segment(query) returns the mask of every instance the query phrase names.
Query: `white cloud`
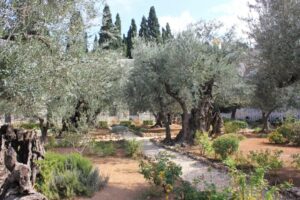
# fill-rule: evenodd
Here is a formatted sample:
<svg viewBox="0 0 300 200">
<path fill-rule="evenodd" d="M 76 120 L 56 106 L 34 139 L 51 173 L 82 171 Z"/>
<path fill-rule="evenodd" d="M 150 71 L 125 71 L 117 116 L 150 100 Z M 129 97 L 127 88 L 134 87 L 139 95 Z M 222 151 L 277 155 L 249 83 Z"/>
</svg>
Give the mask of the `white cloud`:
<svg viewBox="0 0 300 200">
<path fill-rule="evenodd" d="M 165 27 L 166 23 L 169 23 L 172 31 L 173 33 L 177 33 L 186 29 L 188 25 L 192 24 L 190 23 L 195 23 L 196 21 L 191 14 L 187 11 L 183 11 L 179 16 L 165 16 L 159 17 L 159 22 L 162 27 Z"/>
<path fill-rule="evenodd" d="M 228 28 L 234 26 L 236 27 L 236 30 L 239 37 L 246 38 L 246 36 L 245 32 L 248 31 L 247 23 L 241 19 L 247 17 L 249 14 L 248 2 L 252 3 L 256 0 L 230 0 L 229 2 L 213 7 L 211 11 L 214 13 L 221 13 L 217 19 L 218 20 L 222 22 L 226 28 Z"/>
<path fill-rule="evenodd" d="M 108 4 L 109 5 L 113 7 L 122 8 L 122 10 L 126 11 L 127 12 L 133 11 L 132 10 L 132 9 L 134 5 L 138 0 L 106 0 L 106 1 Z"/>
</svg>

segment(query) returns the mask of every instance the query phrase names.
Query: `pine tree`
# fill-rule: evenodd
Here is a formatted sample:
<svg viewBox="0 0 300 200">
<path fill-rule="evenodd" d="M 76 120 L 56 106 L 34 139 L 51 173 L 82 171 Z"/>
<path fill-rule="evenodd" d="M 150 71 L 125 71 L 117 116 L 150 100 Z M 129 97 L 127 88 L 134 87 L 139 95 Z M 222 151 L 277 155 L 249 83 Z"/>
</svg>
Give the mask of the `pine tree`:
<svg viewBox="0 0 300 200">
<path fill-rule="evenodd" d="M 139 33 L 139 37 L 146 39 L 144 40 L 148 40 L 150 39 L 149 36 L 149 32 L 148 27 L 147 20 L 145 16 L 143 16 L 140 27 Z"/>
<path fill-rule="evenodd" d="M 115 23 L 115 27 L 116 29 L 119 33 L 121 36 L 121 21 L 119 13 L 117 13 Z"/>
<path fill-rule="evenodd" d="M 126 41 L 126 56 L 131 59 L 132 59 L 132 53 L 133 45 L 133 41 L 137 34 L 137 29 L 136 24 L 134 19 L 131 20 L 131 25 L 128 31 Z"/>
<path fill-rule="evenodd" d="M 88 53 L 89 49 L 88 51 L 88 36 L 87 32 L 85 32 L 84 39 L 85 48 L 85 52 Z"/>
<path fill-rule="evenodd" d="M 95 52 L 97 50 L 98 46 L 99 42 L 98 44 L 98 39 L 96 34 L 95 36 L 93 46 L 93 52 Z"/>
<path fill-rule="evenodd" d="M 113 38 L 112 39 L 112 34 L 114 27 L 112 20 L 112 17 L 109 6 L 106 4 L 103 10 L 102 24 L 99 35 L 99 44 L 101 47 L 105 49 L 109 49 L 110 47 L 110 43 Z"/>
<path fill-rule="evenodd" d="M 148 18 L 148 23 L 149 37 L 151 41 L 157 41 L 155 42 L 159 43 L 161 39 L 160 37 L 161 37 L 160 31 L 160 27 L 156 13 L 154 6 L 153 5 L 150 9 L 149 15 Z"/>
<path fill-rule="evenodd" d="M 173 38 L 174 37 L 171 32 L 171 29 L 169 23 L 167 23 L 166 26 L 166 28 L 162 28 L 162 38 L 163 42 L 167 42 L 166 41 Z"/>
</svg>

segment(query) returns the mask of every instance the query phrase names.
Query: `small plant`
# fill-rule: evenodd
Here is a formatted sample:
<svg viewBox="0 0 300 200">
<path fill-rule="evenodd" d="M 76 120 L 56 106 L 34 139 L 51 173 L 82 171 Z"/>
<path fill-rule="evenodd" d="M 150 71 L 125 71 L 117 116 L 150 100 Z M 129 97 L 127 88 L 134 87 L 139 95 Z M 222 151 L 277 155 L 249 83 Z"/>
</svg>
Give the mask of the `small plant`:
<svg viewBox="0 0 300 200">
<path fill-rule="evenodd" d="M 212 152 L 213 148 L 212 150 L 212 142 L 207 132 L 203 133 L 197 131 L 195 135 L 195 137 L 194 141 L 195 145 L 199 145 L 200 147 L 200 151 L 201 155 L 206 155 L 204 154 L 208 153 Z"/>
<path fill-rule="evenodd" d="M 39 129 L 39 124 L 35 123 L 22 123 L 20 126 L 20 128 L 31 130 L 34 129 Z"/>
<path fill-rule="evenodd" d="M 98 142 L 92 141 L 88 146 L 86 151 L 88 155 L 89 154 L 94 154 L 102 157 L 115 155 L 116 151 L 116 149 L 115 145 L 111 142 L 104 142 L 102 141 Z"/>
<path fill-rule="evenodd" d="M 300 169 L 300 154 L 294 154 L 290 156 L 292 157 L 290 158 L 294 159 L 292 160 L 292 164 L 293 164 L 295 168 Z"/>
<path fill-rule="evenodd" d="M 108 124 L 107 121 L 99 121 L 98 123 L 98 127 L 102 129 L 107 129 L 108 128 Z"/>
<path fill-rule="evenodd" d="M 233 121 L 228 121 L 224 123 L 225 131 L 227 133 L 235 133 L 239 131 L 240 129 L 244 129 L 248 127 L 248 126 L 247 122 L 243 121 L 235 120 Z"/>
<path fill-rule="evenodd" d="M 36 187 L 38 191 L 39 191 L 48 197 L 49 200 L 64 199 L 70 199 L 76 196 L 90 196 L 97 191 L 107 183 L 108 179 L 109 178 L 100 176 L 98 169 L 93 169 L 92 162 L 78 154 L 74 154 L 64 155 L 53 153 L 47 153 L 44 160 L 42 160 L 37 163 L 41 170 L 41 176 L 37 177 Z"/>
<path fill-rule="evenodd" d="M 231 136 L 233 135 L 228 135 L 226 134 L 219 137 L 213 141 L 213 145 L 212 146 L 214 150 L 217 155 L 220 155 L 221 159 L 224 160 L 229 156 L 238 151 L 239 145 L 239 139 L 236 137 Z"/>
<path fill-rule="evenodd" d="M 257 167 L 263 168 L 271 170 L 277 170 L 283 167 L 283 162 L 284 161 L 280 160 L 280 157 L 283 152 L 282 150 L 276 150 L 272 152 L 268 149 L 264 150 L 266 151 L 250 151 L 250 153 L 248 156 L 248 157 L 252 162 L 253 165 Z"/>
<path fill-rule="evenodd" d="M 134 138 L 133 140 L 129 140 L 125 141 L 124 147 L 125 145 L 125 151 L 127 156 L 135 158 L 139 156 L 141 153 L 141 143 L 137 141 Z"/>
<path fill-rule="evenodd" d="M 287 139 L 277 130 L 273 132 L 268 136 L 268 138 L 270 143 L 279 144 L 283 144 L 287 143 Z"/>
<path fill-rule="evenodd" d="M 180 175 L 182 174 L 181 167 L 170 160 L 170 155 L 166 154 L 166 152 L 161 152 L 155 157 L 155 161 L 151 163 L 141 161 L 140 166 L 140 170 L 141 174 L 143 174 L 145 179 L 148 180 L 155 185 L 161 187 L 166 195 L 166 199 L 168 199 L 170 193 L 173 191 L 175 182 L 179 179 Z"/>
<path fill-rule="evenodd" d="M 148 126 L 152 126 L 153 124 L 153 120 L 144 120 L 143 123 L 143 125 Z"/>
<path fill-rule="evenodd" d="M 132 123 L 131 121 L 121 121 L 120 124 L 122 126 L 130 127 Z"/>
</svg>

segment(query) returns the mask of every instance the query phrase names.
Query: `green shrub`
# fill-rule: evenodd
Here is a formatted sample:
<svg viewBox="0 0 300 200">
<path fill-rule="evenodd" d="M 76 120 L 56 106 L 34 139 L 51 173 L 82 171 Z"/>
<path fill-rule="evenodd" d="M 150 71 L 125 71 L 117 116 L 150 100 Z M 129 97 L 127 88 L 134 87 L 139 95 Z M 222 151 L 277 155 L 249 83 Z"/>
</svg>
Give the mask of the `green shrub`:
<svg viewBox="0 0 300 200">
<path fill-rule="evenodd" d="M 31 130 L 34 129 L 39 129 L 39 124 L 35 123 L 22 123 L 20 126 L 20 128 Z"/>
<path fill-rule="evenodd" d="M 243 121 L 236 120 L 232 121 L 228 121 L 224 123 L 225 131 L 227 133 L 235 133 L 239 131 L 241 129 L 247 128 L 248 126 L 247 122 Z"/>
<path fill-rule="evenodd" d="M 161 152 L 155 157 L 155 161 L 150 163 L 142 161 L 141 160 L 140 167 L 140 173 L 143 174 L 145 179 L 148 180 L 155 185 L 161 187 L 164 191 L 166 195 L 166 199 L 168 199 L 168 195 L 173 191 L 175 182 L 177 181 L 182 173 L 182 171 L 181 166 L 178 165 L 171 161 L 170 160 L 170 156 L 165 152 Z"/>
<path fill-rule="evenodd" d="M 280 135 L 282 135 L 283 139 L 286 143 L 290 143 L 294 144 L 298 146 L 300 146 L 300 122 L 298 121 L 287 121 L 280 127 L 276 129 L 276 132 L 280 133 L 278 134 L 272 135 L 272 137 L 275 137 L 275 140 L 273 140 L 271 138 L 270 142 L 275 142 L 276 139 L 278 139 L 277 143 L 278 141 L 279 143 L 281 138 L 279 138 L 279 139 L 274 136 L 281 137 Z"/>
<path fill-rule="evenodd" d="M 128 127 L 120 125 L 115 125 L 117 126 L 113 126 L 111 132 L 114 133 L 121 133 L 127 131 L 128 131 Z"/>
<path fill-rule="evenodd" d="M 152 126 L 153 124 L 153 120 L 144 120 L 143 123 L 143 125 L 148 126 Z"/>
<path fill-rule="evenodd" d="M 122 126 L 131 127 L 129 126 L 133 123 L 130 121 L 121 121 L 120 124 Z"/>
<path fill-rule="evenodd" d="M 262 151 L 250 151 L 250 153 L 248 156 L 248 157 L 252 162 L 253 165 L 257 167 L 273 170 L 275 170 L 279 169 L 283 167 L 283 162 L 284 161 L 280 160 L 280 157 L 283 152 L 282 150 L 276 150 L 272 152 L 268 149 L 264 150 L 266 151 L 260 150 Z"/>
<path fill-rule="evenodd" d="M 134 139 L 132 140 L 126 140 L 124 144 L 125 150 L 125 152 L 127 156 L 136 158 L 137 157 L 141 154 L 141 143 L 137 141 Z"/>
<path fill-rule="evenodd" d="M 223 200 L 230 199 L 230 194 L 227 192 L 226 191 L 222 192 L 217 192 L 216 188 L 214 187 L 207 189 L 203 191 L 199 191 L 196 187 L 192 186 L 191 184 L 187 182 L 183 182 L 180 186 L 175 188 L 176 199 L 180 200 L 184 199 L 185 200 Z"/>
<path fill-rule="evenodd" d="M 233 136 L 230 134 L 226 134 L 219 137 L 213 141 L 213 145 L 212 146 L 214 150 L 217 155 L 220 155 L 221 159 L 224 160 L 230 155 L 238 151 L 239 145 L 239 140 L 238 138 Z"/>
<path fill-rule="evenodd" d="M 270 143 L 279 144 L 283 144 L 287 142 L 287 139 L 277 130 L 273 132 L 268 136 L 268 138 Z"/>
<path fill-rule="evenodd" d="M 106 121 L 99 121 L 98 124 L 99 128 L 106 129 L 108 128 L 108 122 Z"/>
<path fill-rule="evenodd" d="M 37 177 L 36 187 L 38 191 L 39 191 L 48 197 L 49 200 L 64 199 L 69 199 L 76 196 L 90 196 L 99 189 L 106 184 L 108 179 L 100 176 L 98 169 L 93 169 L 92 162 L 78 154 L 73 154 L 65 155 L 54 153 L 47 153 L 44 160 L 38 161 L 38 164 L 41 170 L 41 176 Z"/>
<path fill-rule="evenodd" d="M 97 142 L 93 141 L 88 146 L 87 150 L 86 150 L 88 154 L 94 154 L 102 157 L 115 155 L 116 151 L 116 149 L 115 145 L 111 142 L 105 142 L 101 141 Z"/>
<path fill-rule="evenodd" d="M 212 142 L 207 132 L 203 133 L 202 133 L 198 131 L 197 131 L 195 135 L 195 137 L 194 141 L 195 145 L 199 145 L 201 152 L 200 150 L 201 155 L 206 155 L 204 154 L 208 153 L 212 152 Z"/>
<path fill-rule="evenodd" d="M 300 154 L 294 154 L 290 156 L 292 157 L 290 158 L 294 159 L 292 160 L 292 164 L 293 164 L 295 168 L 300 169 Z"/>
<path fill-rule="evenodd" d="M 57 143 L 55 137 L 53 136 L 49 136 L 47 142 L 47 144 L 45 146 L 46 149 L 55 148 Z"/>
</svg>

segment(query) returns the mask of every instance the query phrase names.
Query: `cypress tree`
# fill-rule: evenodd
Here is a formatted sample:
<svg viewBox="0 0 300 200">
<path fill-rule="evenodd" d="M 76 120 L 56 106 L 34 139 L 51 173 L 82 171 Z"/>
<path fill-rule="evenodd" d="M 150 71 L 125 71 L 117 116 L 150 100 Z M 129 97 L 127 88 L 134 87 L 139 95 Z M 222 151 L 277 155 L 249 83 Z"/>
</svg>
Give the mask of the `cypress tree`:
<svg viewBox="0 0 300 200">
<path fill-rule="evenodd" d="M 128 58 L 132 59 L 132 53 L 133 45 L 133 41 L 137 34 L 137 28 L 135 22 L 135 21 L 133 18 L 131 21 L 131 25 L 128 31 L 127 35 L 127 39 L 125 40 L 127 40 L 126 47 L 127 45 L 126 51 L 126 55 Z"/>
<path fill-rule="evenodd" d="M 143 16 L 140 26 L 139 35 L 139 37 L 146 39 L 144 40 L 149 40 L 149 32 L 148 27 L 147 20 L 145 16 Z"/>
<path fill-rule="evenodd" d="M 148 25 L 149 35 L 149 39 L 152 41 L 157 41 L 155 42 L 159 43 L 161 39 L 160 37 L 161 35 L 160 31 L 160 27 L 156 13 L 154 6 L 153 5 L 150 9 L 149 15 L 148 18 Z"/>
<path fill-rule="evenodd" d="M 166 28 L 162 28 L 162 36 L 163 42 L 165 42 L 169 39 L 173 38 L 173 37 L 169 23 L 167 23 L 166 26 Z"/>
<path fill-rule="evenodd" d="M 102 24 L 99 35 L 99 45 L 106 49 L 108 49 L 110 48 L 109 43 L 112 38 L 111 33 L 113 32 L 114 26 L 112 21 L 112 17 L 109 6 L 106 4 L 103 10 Z"/>
<path fill-rule="evenodd" d="M 119 33 L 121 36 L 121 21 L 119 13 L 117 13 L 115 23 L 115 27 L 116 29 Z"/>
<path fill-rule="evenodd" d="M 95 36 L 93 46 L 93 52 L 95 52 L 97 50 L 98 46 L 98 39 L 96 34 Z"/>
</svg>

